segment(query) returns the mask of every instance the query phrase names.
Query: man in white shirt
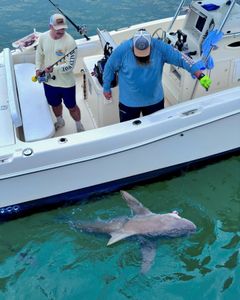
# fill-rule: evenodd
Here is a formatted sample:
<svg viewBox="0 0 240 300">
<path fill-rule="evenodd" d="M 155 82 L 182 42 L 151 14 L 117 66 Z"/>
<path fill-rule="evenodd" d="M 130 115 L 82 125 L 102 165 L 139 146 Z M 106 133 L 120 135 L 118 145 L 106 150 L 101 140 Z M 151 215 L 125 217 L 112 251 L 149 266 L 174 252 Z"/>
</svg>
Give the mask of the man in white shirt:
<svg viewBox="0 0 240 300">
<path fill-rule="evenodd" d="M 43 84 L 46 97 L 48 102 L 52 107 L 54 114 L 57 119 L 55 126 L 56 130 L 64 126 L 65 122 L 62 115 L 63 109 L 62 100 L 76 123 L 77 132 L 84 131 L 84 128 L 81 122 L 81 113 L 76 101 L 76 88 L 73 70 L 77 56 L 77 48 L 75 40 L 65 31 L 68 27 L 64 16 L 60 14 L 55 14 L 50 17 L 50 30 L 41 34 L 36 53 L 36 77 L 40 77 L 44 71 L 48 78 Z M 52 67 L 53 64 L 61 58 L 63 57 L 62 61 Z M 69 53 L 69 55 L 65 55 Z"/>
</svg>

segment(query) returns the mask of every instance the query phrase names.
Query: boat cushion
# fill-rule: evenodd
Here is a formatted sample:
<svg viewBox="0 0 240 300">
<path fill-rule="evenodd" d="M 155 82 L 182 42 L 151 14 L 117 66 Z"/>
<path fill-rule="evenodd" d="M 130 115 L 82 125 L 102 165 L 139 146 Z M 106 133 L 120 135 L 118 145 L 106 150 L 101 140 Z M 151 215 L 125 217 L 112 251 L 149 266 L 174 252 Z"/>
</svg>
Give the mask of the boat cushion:
<svg viewBox="0 0 240 300">
<path fill-rule="evenodd" d="M 9 48 L 4 48 L 3 53 L 5 69 L 6 86 L 7 92 L 7 97 L 13 123 L 16 128 L 22 126 L 22 122 L 20 110 L 19 105 L 16 88 L 15 73 L 14 75 L 13 61 L 11 52 Z"/>
<path fill-rule="evenodd" d="M 11 114 L 8 102 L 8 95 L 7 84 L 5 68 L 4 66 L 0 66 L 0 150 L 2 148 L 1 147 L 11 145 L 15 143 L 15 139 L 14 130 Z M 1 160 L 1 156 L 0 154 L 0 158 Z"/>
<path fill-rule="evenodd" d="M 22 117 L 24 136 L 26 141 L 30 142 L 32 141 L 39 140 L 51 137 L 54 135 L 55 131 L 54 125 L 49 105 L 48 104 L 44 92 L 43 85 L 32 81 L 32 78 L 35 74 L 35 65 L 30 63 L 22 63 L 14 65 L 18 93 Z"/>
</svg>

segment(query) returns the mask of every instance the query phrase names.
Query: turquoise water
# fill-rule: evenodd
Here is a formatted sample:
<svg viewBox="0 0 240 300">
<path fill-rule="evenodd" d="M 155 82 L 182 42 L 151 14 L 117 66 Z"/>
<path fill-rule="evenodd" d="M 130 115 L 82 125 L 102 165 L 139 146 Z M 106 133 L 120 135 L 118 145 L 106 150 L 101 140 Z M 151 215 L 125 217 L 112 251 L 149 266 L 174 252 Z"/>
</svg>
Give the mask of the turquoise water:
<svg viewBox="0 0 240 300">
<path fill-rule="evenodd" d="M 176 239 L 158 240 L 157 256 L 149 272 L 145 275 L 140 274 L 141 256 L 137 241 L 125 240 L 109 247 L 106 246 L 109 237 L 80 232 L 73 229 L 64 219 L 71 221 L 80 220 L 93 221 L 97 219 L 107 220 L 123 215 L 130 215 L 130 211 L 122 199 L 119 192 L 95 198 L 84 203 L 34 215 L 0 225 L 0 300 L 50 299 L 83 300 L 113 299 L 120 300 L 128 299 L 199 300 L 235 300 L 240 299 L 240 279 L 239 256 L 240 233 L 240 158 L 239 156 L 205 167 L 199 170 L 188 172 L 172 179 L 145 185 L 137 185 L 128 190 L 153 212 L 165 213 L 177 209 L 182 216 L 191 220 L 197 225 L 197 231 L 193 236 Z M 177 1 L 154 1 L 140 0 L 136 2 L 127 0 L 121 1 L 70 1 L 58 1 L 62 9 L 78 24 L 87 24 L 90 35 L 95 33 L 95 27 L 112 29 L 162 17 L 171 16 L 177 7 Z M 45 30 L 49 15 L 55 12 L 48 1 L 9 1 L 1 0 L 0 17 L 1 30 L 0 39 L 0 47 L 10 47 L 12 41 L 28 34 L 34 27 L 40 31 Z M 72 28 L 71 33 L 77 38 L 77 34 Z"/>
<path fill-rule="evenodd" d="M 103 196 L 88 202 L 35 215 L 0 225 L 0 299 L 118 299 L 171 299 L 193 299 L 197 300 L 206 299 L 211 300 L 215 299 L 238 300 L 240 293 L 239 245 L 240 189 L 239 183 L 240 173 L 240 157 L 234 157 L 225 161 L 194 171 L 182 175 L 173 179 L 145 185 L 139 185 L 127 190 L 140 200 L 143 204 L 154 212 L 168 212 L 177 209 L 181 215 L 193 221 L 197 226 L 197 232 L 190 237 L 164 240 L 159 240 L 156 258 L 152 267 L 146 275 L 140 275 L 141 257 L 137 241 L 125 240 L 109 247 L 106 246 L 109 237 L 80 232 L 73 229 L 69 224 L 62 221 L 65 217 L 68 221 L 81 220 L 93 221 L 97 219 L 106 220 L 123 215 L 131 215 L 129 210 L 118 192 Z"/>
</svg>

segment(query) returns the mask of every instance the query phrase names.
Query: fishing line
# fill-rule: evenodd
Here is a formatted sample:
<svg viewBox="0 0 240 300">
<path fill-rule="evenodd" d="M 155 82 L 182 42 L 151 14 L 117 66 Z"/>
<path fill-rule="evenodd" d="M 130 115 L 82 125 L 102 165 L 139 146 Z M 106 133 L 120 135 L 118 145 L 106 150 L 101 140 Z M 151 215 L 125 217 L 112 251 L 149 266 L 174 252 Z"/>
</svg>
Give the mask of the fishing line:
<svg viewBox="0 0 240 300">
<path fill-rule="evenodd" d="M 86 25 L 79 26 L 74 23 L 59 7 L 50 0 L 47 0 L 65 17 L 72 25 L 73 25 L 80 34 L 81 35 L 85 37 L 87 41 L 91 39 L 86 35 L 87 32 Z"/>
</svg>

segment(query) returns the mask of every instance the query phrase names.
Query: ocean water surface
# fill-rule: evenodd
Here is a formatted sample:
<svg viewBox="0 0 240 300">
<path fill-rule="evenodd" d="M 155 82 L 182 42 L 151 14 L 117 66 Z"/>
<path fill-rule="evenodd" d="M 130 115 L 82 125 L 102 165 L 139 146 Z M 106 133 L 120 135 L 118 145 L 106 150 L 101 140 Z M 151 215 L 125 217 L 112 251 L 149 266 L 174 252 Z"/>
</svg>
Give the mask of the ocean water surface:
<svg viewBox="0 0 240 300">
<path fill-rule="evenodd" d="M 70 0 L 66 1 L 61 0 L 57 1 L 53 1 L 75 24 L 80 25 L 86 24 L 89 35 L 96 34 L 96 28 L 111 30 L 159 18 L 172 16 L 179 4 L 178 0 L 171 0 L 166 2 L 162 0 L 160 1 L 155 0 L 151 1 L 143 0 L 136 1 L 124 0 L 120 1 L 114 0 L 81 0 L 83 1 Z M 50 15 L 54 13 L 58 13 L 57 9 L 47 0 L 40 1 L 38 0 L 23 0 L 19 1 L 13 0 L 1 0 L 0 13 L 0 23 L 1 27 L 0 40 L 0 49 L 4 47 L 11 47 L 12 42 L 32 32 L 33 28 L 40 32 L 48 30 L 48 23 Z M 69 31 L 75 38 L 79 38 L 79 35 L 74 28 L 69 23 Z"/>
<path fill-rule="evenodd" d="M 240 156 L 234 156 L 230 158 L 194 171 L 183 173 L 181 176 L 148 184 L 134 185 L 129 191 L 153 212 L 166 213 L 176 209 L 180 215 L 193 221 L 197 226 L 197 232 L 191 236 L 175 239 L 158 239 L 157 244 L 157 255 L 150 271 L 144 275 L 140 273 L 141 255 L 138 242 L 134 240 L 124 240 L 107 248 L 108 237 L 80 232 L 73 228 L 72 223 L 78 220 L 92 221 L 97 220 L 110 220 L 115 217 L 126 215 L 131 216 L 131 212 L 118 192 L 94 198 L 70 207 L 63 207 L 47 212 L 37 214 L 0 225 L 0 300 L 50 299 L 73 300 L 77 299 L 90 300 L 106 299 L 122 300 L 126 299 L 137 300 L 143 299 L 150 300 L 160 299 L 167 300 L 203 300 L 235 300 L 240 299 L 240 277 L 239 256 L 240 234 Z M 83 0 L 81 1 L 71 0 L 66 1 L 58 0 L 59 7 L 78 24 L 86 24 L 88 28 L 88 35 L 95 34 L 96 27 L 109 30 L 159 18 L 173 16 L 179 1 L 154 1 L 140 0 L 136 2 L 128 0 L 118 1 Z M 46 0 L 42 1 L 33 0 L 11 1 L 1 0 L 0 15 L 0 49 L 11 46 L 11 42 L 28 34 L 35 28 L 39 31 L 47 30 L 48 17 L 57 10 Z M 74 29 L 69 30 L 76 39 L 78 36 Z"/>
</svg>

